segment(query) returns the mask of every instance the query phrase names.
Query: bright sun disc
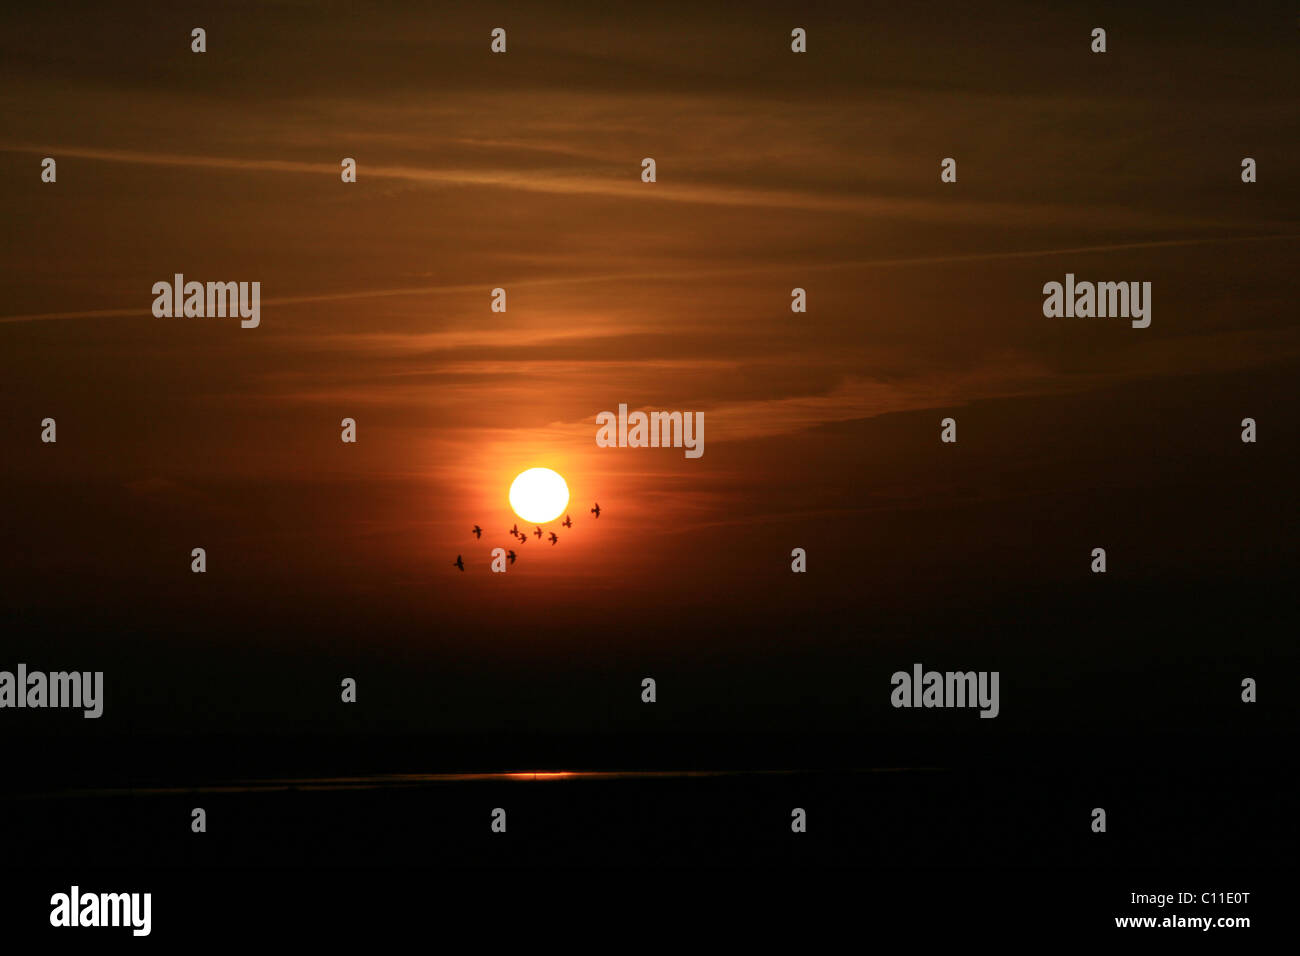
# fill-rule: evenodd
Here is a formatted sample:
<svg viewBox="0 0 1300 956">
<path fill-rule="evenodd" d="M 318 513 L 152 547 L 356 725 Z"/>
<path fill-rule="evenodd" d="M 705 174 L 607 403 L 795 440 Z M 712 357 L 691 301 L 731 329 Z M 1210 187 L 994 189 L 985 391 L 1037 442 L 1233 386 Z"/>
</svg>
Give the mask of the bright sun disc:
<svg viewBox="0 0 1300 956">
<path fill-rule="evenodd" d="M 516 477 L 509 490 L 509 502 L 515 513 L 525 520 L 537 524 L 552 521 L 563 513 L 569 501 L 569 490 L 563 478 L 553 470 L 539 467 L 526 470 Z"/>
</svg>

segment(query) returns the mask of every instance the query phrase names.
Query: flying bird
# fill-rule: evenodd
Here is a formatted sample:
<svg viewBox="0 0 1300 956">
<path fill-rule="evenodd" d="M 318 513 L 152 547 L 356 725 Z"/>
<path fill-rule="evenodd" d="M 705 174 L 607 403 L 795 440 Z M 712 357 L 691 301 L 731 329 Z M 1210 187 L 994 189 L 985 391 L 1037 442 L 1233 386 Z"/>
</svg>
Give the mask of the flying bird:
<svg viewBox="0 0 1300 956">
<path fill-rule="evenodd" d="M 463 561 L 462 556 L 458 554 L 456 561 L 452 563 L 462 572 L 465 570 Z"/>
<path fill-rule="evenodd" d="M 481 538 L 482 530 L 480 526 L 476 525 L 472 528 L 472 532 L 477 539 Z"/>
<path fill-rule="evenodd" d="M 517 523 L 513 527 L 510 532 L 512 536 L 519 537 L 520 534 Z"/>
<path fill-rule="evenodd" d="M 567 514 L 564 521 L 561 525 L 567 528 L 571 528 L 572 526 L 571 518 Z"/>
<path fill-rule="evenodd" d="M 509 563 L 513 564 L 516 561 L 517 555 L 512 549 L 507 552 L 507 556 Z"/>
<path fill-rule="evenodd" d="M 553 531 L 549 536 L 550 544 L 555 545 L 558 541 L 557 535 Z"/>
<path fill-rule="evenodd" d="M 541 540 L 543 533 L 539 525 L 535 530 L 534 534 Z"/>
<path fill-rule="evenodd" d="M 596 518 L 599 518 L 601 511 L 600 507 L 597 502 L 594 507 L 590 511 L 594 514 Z"/>
</svg>

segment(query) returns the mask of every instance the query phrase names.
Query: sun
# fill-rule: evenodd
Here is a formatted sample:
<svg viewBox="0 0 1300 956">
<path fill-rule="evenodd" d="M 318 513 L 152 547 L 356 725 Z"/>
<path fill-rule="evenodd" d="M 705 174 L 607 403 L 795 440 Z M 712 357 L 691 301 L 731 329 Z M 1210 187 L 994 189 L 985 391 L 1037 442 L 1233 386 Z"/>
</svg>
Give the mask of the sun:
<svg viewBox="0 0 1300 956">
<path fill-rule="evenodd" d="M 509 490 L 510 505 L 517 515 L 527 521 L 539 524 L 551 521 L 560 516 L 568 505 L 570 494 L 564 479 L 556 472 L 547 468 L 536 467 L 524 471 L 515 478 Z"/>
</svg>

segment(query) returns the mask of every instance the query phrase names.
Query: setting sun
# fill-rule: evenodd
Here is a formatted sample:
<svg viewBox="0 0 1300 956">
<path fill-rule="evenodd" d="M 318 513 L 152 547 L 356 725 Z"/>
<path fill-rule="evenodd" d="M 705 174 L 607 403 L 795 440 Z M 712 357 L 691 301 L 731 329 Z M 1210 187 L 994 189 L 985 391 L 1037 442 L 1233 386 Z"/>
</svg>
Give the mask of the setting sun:
<svg viewBox="0 0 1300 956">
<path fill-rule="evenodd" d="M 570 494 L 564 479 L 554 470 L 539 467 L 526 470 L 517 476 L 511 486 L 509 493 L 510 505 L 517 515 L 527 521 L 539 524 L 551 521 L 559 517 L 568 505 Z"/>
</svg>

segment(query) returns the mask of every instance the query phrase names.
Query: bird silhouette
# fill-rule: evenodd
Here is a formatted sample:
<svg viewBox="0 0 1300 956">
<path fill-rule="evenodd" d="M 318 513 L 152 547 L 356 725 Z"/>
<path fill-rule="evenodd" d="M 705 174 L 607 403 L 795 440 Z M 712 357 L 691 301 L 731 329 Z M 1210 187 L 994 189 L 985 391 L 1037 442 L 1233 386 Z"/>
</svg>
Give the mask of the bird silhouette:
<svg viewBox="0 0 1300 956">
<path fill-rule="evenodd" d="M 599 518 L 601 512 L 601 508 L 597 502 L 594 507 L 590 511 L 594 514 L 596 518 Z"/>
<path fill-rule="evenodd" d="M 564 521 L 561 525 L 567 528 L 571 528 L 572 526 L 571 518 L 567 514 Z"/>
<path fill-rule="evenodd" d="M 462 556 L 458 554 L 456 561 L 452 563 L 462 572 L 465 570 L 463 561 Z"/>
<path fill-rule="evenodd" d="M 476 525 L 472 528 L 472 532 L 477 539 L 481 538 L 482 530 L 480 526 Z"/>
<path fill-rule="evenodd" d="M 535 530 L 534 534 L 541 540 L 543 533 L 539 525 Z"/>
<path fill-rule="evenodd" d="M 553 531 L 549 536 L 550 544 L 555 545 L 558 541 L 557 535 Z"/>
<path fill-rule="evenodd" d="M 516 537 L 520 536 L 520 534 L 517 523 L 516 523 L 514 527 L 510 531 L 511 535 Z"/>
<path fill-rule="evenodd" d="M 509 563 L 513 564 L 516 561 L 517 555 L 512 549 L 507 552 L 507 556 Z"/>
<path fill-rule="evenodd" d="M 519 541 L 521 545 L 527 542 L 527 536 L 521 533 L 519 536 Z"/>
</svg>

